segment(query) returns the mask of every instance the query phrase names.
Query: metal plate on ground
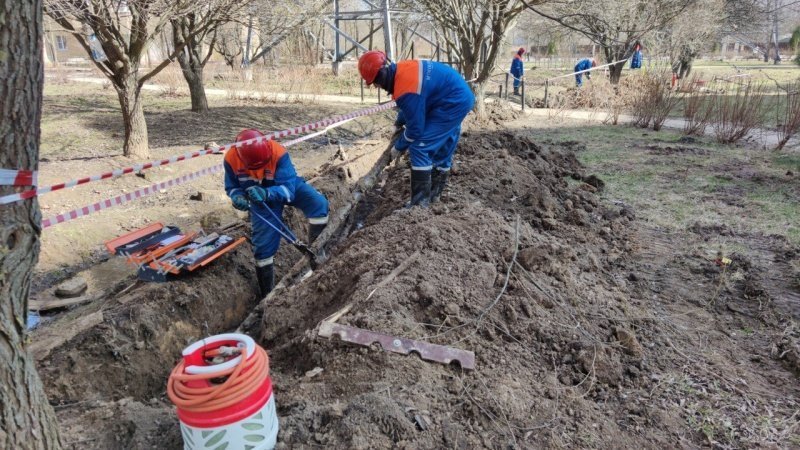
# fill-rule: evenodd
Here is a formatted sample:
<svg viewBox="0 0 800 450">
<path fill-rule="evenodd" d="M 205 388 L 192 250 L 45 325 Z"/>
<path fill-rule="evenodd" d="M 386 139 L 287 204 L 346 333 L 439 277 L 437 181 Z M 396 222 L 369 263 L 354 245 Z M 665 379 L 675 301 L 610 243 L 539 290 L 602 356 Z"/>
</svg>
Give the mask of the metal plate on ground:
<svg viewBox="0 0 800 450">
<path fill-rule="evenodd" d="M 339 324 L 323 321 L 320 326 L 319 335 L 326 338 L 337 336 L 343 341 L 369 347 L 376 342 L 380 344 L 384 350 L 407 355 L 413 352 L 418 353 L 423 360 L 437 362 L 444 364 L 450 364 L 457 361 L 462 369 L 475 370 L 475 357 L 473 352 L 420 341 L 397 337 Z"/>
</svg>

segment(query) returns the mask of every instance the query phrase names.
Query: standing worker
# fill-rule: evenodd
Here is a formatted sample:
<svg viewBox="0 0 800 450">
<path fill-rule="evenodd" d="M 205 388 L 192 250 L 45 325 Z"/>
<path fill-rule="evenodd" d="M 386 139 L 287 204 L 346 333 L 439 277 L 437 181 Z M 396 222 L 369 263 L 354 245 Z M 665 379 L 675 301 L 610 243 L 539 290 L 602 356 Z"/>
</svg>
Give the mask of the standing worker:
<svg viewBox="0 0 800 450">
<path fill-rule="evenodd" d="M 513 85 L 514 90 L 513 95 L 520 95 L 519 89 L 524 72 L 524 68 L 522 59 L 522 55 L 526 52 L 524 48 L 519 48 L 512 61 L 510 72 L 514 78 Z"/>
<path fill-rule="evenodd" d="M 273 258 L 279 247 L 281 235 L 277 230 L 283 226 L 281 221 L 284 204 L 300 208 L 309 221 L 308 234 L 309 245 L 317 238 L 328 223 L 328 202 L 326 198 L 298 176 L 286 149 L 275 141 L 266 139 L 263 133 L 254 129 L 248 129 L 239 133 L 236 138 L 237 142 L 256 139 L 255 142 L 241 144 L 228 151 L 224 158 L 224 187 L 235 208 L 242 211 L 250 211 L 256 271 L 262 299 L 274 288 L 274 271 Z"/>
<path fill-rule="evenodd" d="M 582 72 L 597 66 L 596 61 L 592 58 L 584 58 L 579 61 L 574 68 L 577 88 L 582 86 L 582 77 L 583 73 L 577 73 Z M 591 80 L 591 72 L 584 72 L 588 80 Z"/>
<path fill-rule="evenodd" d="M 634 52 L 631 58 L 630 67 L 632 69 L 640 69 L 642 65 L 642 61 L 643 57 L 641 47 L 641 46 L 638 42 L 635 46 Z"/>
<path fill-rule="evenodd" d="M 425 60 L 407 60 L 394 63 L 389 61 L 382 51 L 367 51 L 359 58 L 358 67 L 361 76 L 368 85 L 375 84 L 386 91 L 392 96 L 400 110 L 395 125 L 398 129 L 405 127 L 392 152 L 394 158 L 402 151 L 409 150 L 411 162 L 411 197 L 410 206 L 419 205 L 424 207 L 439 200 L 448 179 L 453 157 L 460 135 L 462 122 L 474 105 L 474 96 L 466 82 L 460 74 L 446 64 Z"/>
</svg>

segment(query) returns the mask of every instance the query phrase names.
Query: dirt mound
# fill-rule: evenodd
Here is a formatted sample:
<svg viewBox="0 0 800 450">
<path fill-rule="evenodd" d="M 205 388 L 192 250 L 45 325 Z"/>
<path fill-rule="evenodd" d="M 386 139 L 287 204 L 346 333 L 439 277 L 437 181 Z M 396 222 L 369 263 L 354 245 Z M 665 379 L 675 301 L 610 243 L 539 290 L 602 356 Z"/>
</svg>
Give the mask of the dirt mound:
<svg viewBox="0 0 800 450">
<path fill-rule="evenodd" d="M 649 367 L 635 333 L 607 318 L 626 314 L 625 284 L 607 272 L 625 251 L 627 216 L 601 206 L 593 185 L 573 180 L 585 178 L 572 152 L 538 145 L 526 137 L 508 132 L 488 134 L 468 132 L 461 142 L 451 184 L 442 202 L 429 210 L 400 208 L 408 193 L 406 168 L 393 168 L 369 205 L 377 205 L 366 215 L 364 228 L 351 235 L 326 266 L 307 281 L 267 306 L 264 324 L 265 344 L 271 349 L 284 424 L 282 441 L 289 446 L 310 443 L 353 448 L 383 448 L 395 445 L 427 448 L 512 443 L 558 421 L 566 430 L 591 429 L 603 434 L 621 431 L 614 418 L 604 418 L 593 401 L 613 401 L 609 388 L 639 386 Z M 356 306 L 339 321 L 352 326 L 475 351 L 478 369 L 473 373 L 369 349 L 358 349 L 315 338 L 312 330 L 321 320 L 352 301 Z M 365 301 L 376 285 L 415 251 L 421 252 L 418 260 L 393 282 Z M 579 444 L 581 437 L 568 435 L 544 436 L 529 440 L 541 444 Z M 300 375 L 317 366 L 326 369 L 317 378 L 305 379 Z M 508 267 L 515 260 L 514 273 L 508 278 Z M 636 439 L 618 444 L 635 445 Z M 628 421 L 624 407 L 620 418 Z"/>
</svg>

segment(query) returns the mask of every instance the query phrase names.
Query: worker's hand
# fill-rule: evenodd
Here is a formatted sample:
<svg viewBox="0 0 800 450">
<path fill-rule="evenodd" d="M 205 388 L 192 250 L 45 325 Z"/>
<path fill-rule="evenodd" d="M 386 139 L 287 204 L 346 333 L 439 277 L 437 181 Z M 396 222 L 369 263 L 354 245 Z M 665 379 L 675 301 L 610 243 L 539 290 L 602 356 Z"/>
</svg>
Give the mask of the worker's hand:
<svg viewBox="0 0 800 450">
<path fill-rule="evenodd" d="M 268 201 L 269 198 L 268 191 L 260 186 L 252 186 L 246 189 L 247 195 L 251 202 L 260 204 Z"/>
<path fill-rule="evenodd" d="M 402 153 L 403 152 L 393 147 L 390 152 L 390 161 L 394 161 L 399 158 Z"/>
<path fill-rule="evenodd" d="M 250 207 L 247 198 L 241 194 L 237 194 L 232 197 L 232 202 L 235 209 L 242 211 L 248 211 Z"/>
</svg>

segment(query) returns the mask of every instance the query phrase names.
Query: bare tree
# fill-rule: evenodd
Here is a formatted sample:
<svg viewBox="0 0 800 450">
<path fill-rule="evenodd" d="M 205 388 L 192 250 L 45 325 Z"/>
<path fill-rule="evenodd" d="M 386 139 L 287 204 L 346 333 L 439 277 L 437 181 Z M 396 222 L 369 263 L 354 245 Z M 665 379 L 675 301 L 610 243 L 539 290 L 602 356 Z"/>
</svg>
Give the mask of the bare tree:
<svg viewBox="0 0 800 450">
<path fill-rule="evenodd" d="M 244 46 L 242 42 L 242 25 L 236 21 L 224 24 L 216 29 L 216 39 L 214 43 L 214 50 L 222 56 L 226 64 L 233 70 L 237 65 L 237 61 L 241 63 L 244 50 Z"/>
<path fill-rule="evenodd" d="M 686 78 L 690 73 L 694 59 L 713 42 L 719 37 L 724 25 L 725 15 L 720 13 L 725 9 L 725 0 L 699 0 L 691 5 L 664 29 L 655 31 L 647 41 L 647 47 L 651 50 L 660 50 L 665 55 L 669 57 L 673 72 L 680 79 Z"/>
<path fill-rule="evenodd" d="M 439 39 L 446 44 L 447 48 L 458 60 L 461 71 L 466 79 L 470 82 L 476 98 L 475 111 L 479 117 L 485 117 L 485 105 L 484 100 L 486 84 L 495 68 L 497 60 L 503 49 L 506 33 L 512 28 L 518 16 L 525 8 L 521 0 L 417 0 L 419 4 L 438 26 Z M 538 4 L 537 0 L 530 4 Z"/>
<path fill-rule="evenodd" d="M 142 86 L 169 64 L 183 51 L 186 39 L 172 50 L 168 57 L 144 74 L 140 74 L 141 62 L 153 42 L 160 37 L 171 21 L 196 12 L 199 2 L 184 0 L 44 0 L 45 12 L 62 27 L 73 34 L 98 68 L 111 82 L 118 94 L 125 130 L 124 155 L 139 158 L 149 158 L 148 134 L 140 95 Z M 206 0 L 200 3 L 210 10 L 225 10 L 238 0 Z M 205 15 L 189 37 L 202 33 L 215 24 L 214 15 Z M 105 55 L 103 60 L 93 59 L 89 39 L 94 34 Z"/>
<path fill-rule="evenodd" d="M 541 7 L 525 0 L 521 0 L 533 11 L 568 28 L 583 34 L 602 49 L 607 63 L 622 61 L 610 67 L 610 79 L 613 84 L 618 83 L 626 60 L 632 56 L 636 45 L 651 31 L 663 28 L 697 0 L 569 0 L 545 2 Z"/>
<path fill-rule="evenodd" d="M 0 361 L 0 449 L 58 449 L 61 444 L 54 412 L 47 400 L 32 357 L 25 346 L 28 299 L 32 272 L 38 258 L 40 247 L 41 217 L 38 202 L 35 198 L 4 206 L 0 219 Z M 3 141 L 3 150 L 0 154 L 0 167 L 35 170 L 38 165 L 43 78 L 42 53 L 42 39 L 43 33 L 41 0 L 13 0 L 0 3 L 0 113 L 0 135 Z M 14 188 L 0 185 L 0 195 L 12 193 Z"/>
<path fill-rule="evenodd" d="M 247 60 L 252 63 L 264 57 L 271 51 L 287 39 L 292 33 L 302 29 L 309 21 L 322 17 L 333 0 L 284 0 L 280 1 L 270 0 L 254 0 L 254 15 L 257 20 L 259 43 L 252 50 Z"/>
<path fill-rule="evenodd" d="M 201 13 L 193 12 L 172 20 L 173 46 L 177 48 L 183 46 L 184 50 L 177 54 L 177 58 L 190 92 L 191 104 L 191 111 L 203 113 L 208 111 L 208 104 L 205 89 L 203 75 L 205 66 L 213 54 L 217 37 L 217 28 L 221 22 L 208 26 L 198 32 L 198 28 L 203 28 L 209 19 Z M 206 13 L 213 14 L 214 10 Z"/>
</svg>

